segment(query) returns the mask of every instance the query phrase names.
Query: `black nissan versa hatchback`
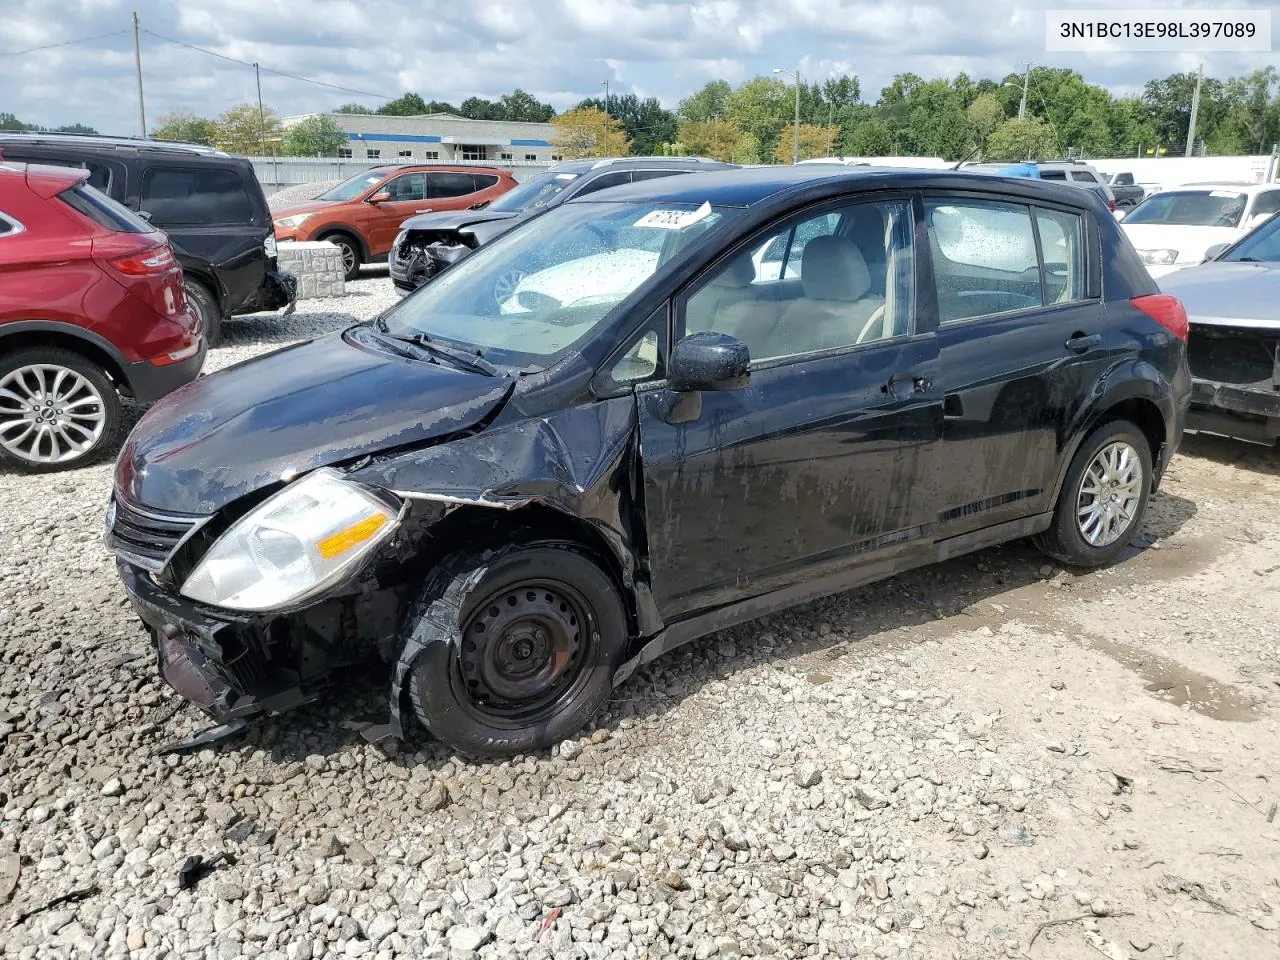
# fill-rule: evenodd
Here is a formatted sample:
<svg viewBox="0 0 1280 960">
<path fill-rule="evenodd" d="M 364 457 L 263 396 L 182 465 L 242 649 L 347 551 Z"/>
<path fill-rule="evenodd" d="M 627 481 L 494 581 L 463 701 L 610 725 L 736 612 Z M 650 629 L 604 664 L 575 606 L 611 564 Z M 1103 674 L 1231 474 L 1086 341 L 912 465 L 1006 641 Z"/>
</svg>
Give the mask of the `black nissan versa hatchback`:
<svg viewBox="0 0 1280 960">
<path fill-rule="evenodd" d="M 1189 396 L 1185 313 L 1176 298 L 1160 294 L 1113 218 L 1093 194 L 1072 187 L 954 172 L 797 168 L 726 171 L 632 185 L 569 202 L 488 244 L 377 318 L 202 378 L 151 408 L 119 456 L 106 533 L 127 592 L 155 642 L 165 679 L 218 722 L 198 743 L 316 697 L 342 667 L 376 654 L 386 662 L 391 732 L 410 709 L 435 736 L 467 753 L 497 755 L 533 751 L 575 733 L 639 664 L 696 637 L 791 605 L 1014 538 L 1033 536 L 1052 557 L 1085 567 L 1111 562 L 1129 542 L 1181 437 Z"/>
</svg>

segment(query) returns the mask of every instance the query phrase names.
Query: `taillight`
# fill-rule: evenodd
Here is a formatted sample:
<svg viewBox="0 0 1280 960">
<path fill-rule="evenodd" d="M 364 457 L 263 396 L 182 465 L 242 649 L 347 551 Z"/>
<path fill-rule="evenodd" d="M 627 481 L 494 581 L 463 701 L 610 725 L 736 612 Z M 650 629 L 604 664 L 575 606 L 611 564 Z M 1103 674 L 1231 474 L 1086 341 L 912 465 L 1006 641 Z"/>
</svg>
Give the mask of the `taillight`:
<svg viewBox="0 0 1280 960">
<path fill-rule="evenodd" d="M 168 243 L 134 254 L 109 260 L 109 264 L 118 271 L 129 276 L 141 276 L 163 274 L 172 269 L 176 261 Z"/>
<path fill-rule="evenodd" d="M 1189 322 L 1184 306 L 1177 297 L 1166 294 L 1154 294 L 1134 298 L 1129 302 L 1180 339 L 1186 341 L 1189 335 Z"/>
<path fill-rule="evenodd" d="M 1116 202 L 1114 198 L 1109 198 L 1107 201 L 1108 208 L 1110 212 L 1114 213 L 1117 207 Z"/>
</svg>

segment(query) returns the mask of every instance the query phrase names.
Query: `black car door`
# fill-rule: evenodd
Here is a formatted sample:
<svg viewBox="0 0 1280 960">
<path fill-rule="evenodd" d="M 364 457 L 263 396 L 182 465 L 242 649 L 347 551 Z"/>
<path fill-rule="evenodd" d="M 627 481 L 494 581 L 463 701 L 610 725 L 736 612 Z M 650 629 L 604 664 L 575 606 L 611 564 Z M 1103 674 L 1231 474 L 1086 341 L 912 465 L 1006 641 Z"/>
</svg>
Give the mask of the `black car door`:
<svg viewBox="0 0 1280 960">
<path fill-rule="evenodd" d="M 936 384 L 942 394 L 943 420 L 940 478 L 945 494 L 939 518 L 940 539 L 1050 510 L 1064 449 L 1081 409 L 1109 364 L 1105 314 L 1100 301 L 1100 273 L 1095 234 L 1084 211 L 962 195 L 929 194 L 924 203 L 938 314 L 939 371 Z"/>
<path fill-rule="evenodd" d="M 934 333 L 918 314 L 913 208 L 906 197 L 862 204 L 835 204 L 787 217 L 733 252 L 674 302 L 674 337 L 705 330 L 727 333 L 745 342 L 753 355 L 750 382 L 744 389 L 675 394 L 660 381 L 637 388 L 647 535 L 654 597 L 666 620 L 791 586 L 804 578 L 855 576 L 854 565 L 882 573 L 925 558 L 936 506 L 925 486 L 940 433 L 940 402 L 930 387 L 937 347 Z M 811 237 L 801 259 L 799 281 L 762 266 L 762 256 L 781 242 L 789 247 L 797 233 Z"/>
<path fill-rule="evenodd" d="M 148 160 L 138 173 L 131 172 L 139 182 L 130 191 L 136 199 L 136 209 L 149 215 L 151 222 L 166 232 L 184 268 L 208 284 L 211 280 L 228 314 L 253 302 L 263 284 L 268 263 L 263 245 L 272 227 L 249 194 L 240 172 L 230 167 L 178 161 Z"/>
</svg>

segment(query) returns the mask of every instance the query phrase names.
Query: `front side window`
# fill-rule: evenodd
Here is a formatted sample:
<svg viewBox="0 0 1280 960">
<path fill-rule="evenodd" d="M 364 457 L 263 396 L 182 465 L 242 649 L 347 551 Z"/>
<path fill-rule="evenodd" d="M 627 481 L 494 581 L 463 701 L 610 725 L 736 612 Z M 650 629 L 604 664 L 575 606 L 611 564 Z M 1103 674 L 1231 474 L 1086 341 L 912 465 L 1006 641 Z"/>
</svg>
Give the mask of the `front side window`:
<svg viewBox="0 0 1280 960">
<path fill-rule="evenodd" d="M 1239 227 L 1247 199 L 1246 194 L 1228 190 L 1173 190 L 1156 194 L 1139 203 L 1124 219 L 1125 224 L 1152 224 Z"/>
<path fill-rule="evenodd" d="M 940 325 L 1042 305 L 1040 274 L 1030 207 L 1019 204 L 979 200 L 925 200 L 925 210 L 933 261 Z"/>
<path fill-rule="evenodd" d="M 1269 215 L 1280 210 L 1280 189 L 1259 194 L 1255 199 L 1250 218 L 1262 215 Z"/>
<path fill-rule="evenodd" d="M 151 167 L 144 173 L 140 199 L 140 209 L 149 213 L 156 224 L 245 224 L 254 222 L 255 210 L 244 185 L 237 173 L 231 170 L 211 168 Z"/>
<path fill-rule="evenodd" d="M 621 171 L 602 175 L 586 184 L 581 188 L 577 196 L 582 197 L 605 189 L 631 183 L 631 172 Z"/>
<path fill-rule="evenodd" d="M 689 245 L 728 218 L 739 215 L 738 209 L 654 202 L 565 204 L 480 248 L 383 314 L 387 334 L 409 338 L 419 333 L 479 353 L 496 363 L 525 367 L 549 365 L 593 333 L 613 310 Z M 639 369 L 650 355 L 640 348 L 633 369 Z"/>
<path fill-rule="evenodd" d="M 384 168 L 376 168 L 359 173 L 337 185 L 317 198 L 323 201 L 340 202 L 351 201 L 361 196 L 382 182 L 388 176 L 388 170 Z"/>
<path fill-rule="evenodd" d="M 1223 261 L 1247 262 L 1251 261 L 1268 262 L 1280 262 L 1280 216 L 1274 216 L 1242 240 L 1229 252 L 1220 258 Z"/>
<path fill-rule="evenodd" d="M 382 188 L 390 194 L 392 201 L 399 202 L 418 201 L 426 198 L 426 175 L 422 173 L 415 173 L 399 176 L 391 180 Z"/>
<path fill-rule="evenodd" d="M 506 212 L 519 212 L 529 208 L 545 207 L 577 179 L 578 175 L 570 173 L 557 173 L 539 176 L 520 184 L 502 195 L 488 208 L 493 211 Z"/>
<path fill-rule="evenodd" d="M 908 336 L 914 331 L 914 274 L 911 209 L 906 200 L 853 204 L 820 214 L 790 219 L 761 241 L 754 241 L 715 270 L 684 303 L 684 332 L 717 331 L 745 342 L 754 362 L 796 356 Z"/>
</svg>

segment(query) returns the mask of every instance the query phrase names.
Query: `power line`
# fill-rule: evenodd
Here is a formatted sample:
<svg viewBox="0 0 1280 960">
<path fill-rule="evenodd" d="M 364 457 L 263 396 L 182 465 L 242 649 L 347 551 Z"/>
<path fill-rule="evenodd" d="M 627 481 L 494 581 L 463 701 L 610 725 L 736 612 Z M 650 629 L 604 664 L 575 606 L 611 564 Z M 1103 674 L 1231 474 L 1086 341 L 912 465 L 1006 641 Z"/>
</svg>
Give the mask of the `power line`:
<svg viewBox="0 0 1280 960">
<path fill-rule="evenodd" d="M 57 43 L 33 47 L 21 50 L 0 52 L 0 56 L 16 56 L 78 44 L 85 43 L 129 33 L 129 30 L 119 30 L 97 35 L 70 40 Z"/>
<path fill-rule="evenodd" d="M 229 62 L 248 67 L 260 69 L 261 71 L 302 82 L 348 93 L 391 101 L 397 97 L 350 88 L 278 70 L 229 56 L 224 54 L 156 33 L 143 27 L 141 31 L 155 38 Z"/>
</svg>

